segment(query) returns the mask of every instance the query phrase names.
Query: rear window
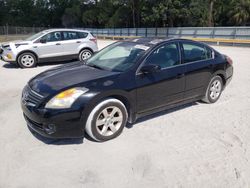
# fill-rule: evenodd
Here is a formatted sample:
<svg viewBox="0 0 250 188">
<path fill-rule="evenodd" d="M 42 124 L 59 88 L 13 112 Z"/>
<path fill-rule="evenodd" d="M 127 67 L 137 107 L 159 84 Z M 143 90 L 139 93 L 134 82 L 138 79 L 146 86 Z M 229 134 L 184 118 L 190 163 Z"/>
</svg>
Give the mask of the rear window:
<svg viewBox="0 0 250 188">
<path fill-rule="evenodd" d="M 78 37 L 77 32 L 69 31 L 64 31 L 63 34 L 64 40 L 71 40 L 78 39 Z"/>
<path fill-rule="evenodd" d="M 190 43 L 183 43 L 184 57 L 184 63 L 194 62 L 197 61 L 204 60 L 212 58 L 212 50 L 204 46 L 200 45 L 198 45 Z"/>
<path fill-rule="evenodd" d="M 78 32 L 78 37 L 81 38 L 86 38 L 88 35 L 88 33 L 84 32 Z"/>
<path fill-rule="evenodd" d="M 63 34 L 64 40 L 73 40 L 85 38 L 88 36 L 88 33 L 84 32 L 67 31 L 64 31 Z"/>
</svg>

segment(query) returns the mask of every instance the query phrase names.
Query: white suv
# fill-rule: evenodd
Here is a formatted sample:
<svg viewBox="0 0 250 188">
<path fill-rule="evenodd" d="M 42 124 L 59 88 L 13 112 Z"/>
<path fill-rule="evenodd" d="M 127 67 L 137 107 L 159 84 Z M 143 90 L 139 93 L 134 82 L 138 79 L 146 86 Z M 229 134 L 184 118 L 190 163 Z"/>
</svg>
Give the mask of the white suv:
<svg viewBox="0 0 250 188">
<path fill-rule="evenodd" d="M 75 59 L 79 59 L 81 61 L 85 60 L 92 56 L 92 54 L 98 51 L 97 42 L 96 38 L 88 31 L 67 29 L 50 29 L 38 33 L 30 37 L 23 41 L 15 41 L 2 44 L 0 48 L 0 58 L 7 62 L 16 62 L 22 68 L 28 68 L 36 66 L 37 63 L 44 62 L 51 62 Z"/>
</svg>

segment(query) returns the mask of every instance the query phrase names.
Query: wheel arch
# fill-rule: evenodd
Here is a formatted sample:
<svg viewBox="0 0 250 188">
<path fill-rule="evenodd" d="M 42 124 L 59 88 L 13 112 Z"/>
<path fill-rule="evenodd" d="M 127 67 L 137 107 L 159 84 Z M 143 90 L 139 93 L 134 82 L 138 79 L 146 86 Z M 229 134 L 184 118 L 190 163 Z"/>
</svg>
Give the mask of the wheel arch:
<svg viewBox="0 0 250 188">
<path fill-rule="evenodd" d="M 101 102 L 108 99 L 113 98 L 118 100 L 122 102 L 126 108 L 128 115 L 128 121 L 129 123 L 133 123 L 136 119 L 135 112 L 136 103 L 128 93 L 124 91 L 111 91 L 113 92 L 101 93 L 103 94 L 93 93 L 94 97 L 90 99 L 91 98 L 86 97 L 84 101 L 85 101 L 84 104 L 88 104 L 87 105 L 82 115 L 83 121 L 84 122 L 85 122 L 87 117 L 94 107 Z"/>
<path fill-rule="evenodd" d="M 39 59 L 38 56 L 34 51 L 30 50 L 25 50 L 23 51 L 22 51 L 17 54 L 17 58 L 16 58 L 18 62 L 18 59 L 20 56 L 21 55 L 24 53 L 32 53 L 35 57 L 38 63 Z"/>
<path fill-rule="evenodd" d="M 223 70 L 219 70 L 215 72 L 211 77 L 212 78 L 215 76 L 220 76 L 221 77 L 223 82 L 223 86 L 227 85 L 226 84 L 226 76 L 224 71 Z"/>
<path fill-rule="evenodd" d="M 118 100 L 122 102 L 125 106 L 127 110 L 128 116 L 128 122 L 131 123 L 134 121 L 133 112 L 134 112 L 134 108 L 131 104 L 131 103 L 128 98 L 122 95 L 118 95 L 120 94 L 116 95 L 112 95 L 108 97 L 106 97 L 106 99 L 111 98 L 117 99 Z"/>
<path fill-rule="evenodd" d="M 82 47 L 79 52 L 79 54 L 84 50 L 89 50 L 93 53 L 94 53 L 93 49 L 92 49 L 89 47 Z"/>
</svg>

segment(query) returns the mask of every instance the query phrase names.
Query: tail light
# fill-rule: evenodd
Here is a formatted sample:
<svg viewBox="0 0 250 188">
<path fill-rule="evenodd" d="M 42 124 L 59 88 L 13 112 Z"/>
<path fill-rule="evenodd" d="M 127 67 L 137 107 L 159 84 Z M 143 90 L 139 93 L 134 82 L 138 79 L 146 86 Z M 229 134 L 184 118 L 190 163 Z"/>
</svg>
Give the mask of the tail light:
<svg viewBox="0 0 250 188">
<path fill-rule="evenodd" d="M 97 39 L 95 38 L 92 38 L 90 39 L 89 40 L 97 44 Z"/>
<path fill-rule="evenodd" d="M 233 65 L 233 60 L 228 56 L 226 56 L 226 58 L 227 62 L 231 65 Z"/>
</svg>

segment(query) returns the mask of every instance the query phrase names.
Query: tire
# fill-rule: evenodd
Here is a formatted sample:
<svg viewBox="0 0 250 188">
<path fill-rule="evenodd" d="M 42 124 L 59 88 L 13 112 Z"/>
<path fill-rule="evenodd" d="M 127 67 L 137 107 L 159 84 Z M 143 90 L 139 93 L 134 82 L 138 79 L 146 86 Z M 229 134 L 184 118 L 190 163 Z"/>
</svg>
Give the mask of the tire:
<svg viewBox="0 0 250 188">
<path fill-rule="evenodd" d="M 26 52 L 22 53 L 22 54 L 18 56 L 17 62 L 20 67 L 23 68 L 30 68 L 35 67 L 37 63 L 37 59 L 35 55 L 33 53 L 27 52 Z"/>
<path fill-rule="evenodd" d="M 221 95 L 223 90 L 223 81 L 221 77 L 217 75 L 218 76 L 214 76 L 211 80 L 207 88 L 205 96 L 202 101 L 203 101 L 210 104 L 213 103 L 217 102 Z"/>
<path fill-rule="evenodd" d="M 81 52 L 79 54 L 79 59 L 80 61 L 84 61 L 90 58 L 93 54 L 93 52 L 87 49 L 85 49 L 81 50 Z"/>
<path fill-rule="evenodd" d="M 87 133 L 90 137 L 96 141 L 101 142 L 107 141 L 112 139 L 115 138 L 120 135 L 123 130 L 125 125 L 126 125 L 128 117 L 127 110 L 124 104 L 120 101 L 116 99 L 112 98 L 100 102 L 97 106 L 95 106 L 89 115 L 87 121 L 85 129 Z"/>
</svg>

